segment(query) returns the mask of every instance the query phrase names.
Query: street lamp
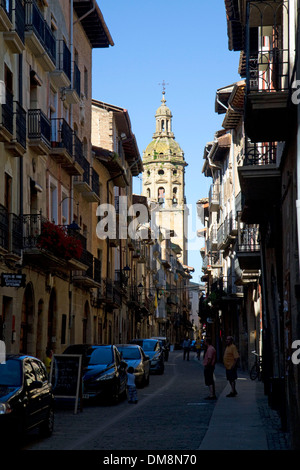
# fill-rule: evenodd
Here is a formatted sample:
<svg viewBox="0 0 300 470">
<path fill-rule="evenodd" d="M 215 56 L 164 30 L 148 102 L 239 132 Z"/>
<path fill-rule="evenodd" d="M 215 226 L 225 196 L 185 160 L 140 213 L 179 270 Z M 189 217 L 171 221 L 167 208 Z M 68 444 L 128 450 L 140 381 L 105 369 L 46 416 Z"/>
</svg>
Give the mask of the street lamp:
<svg viewBox="0 0 300 470">
<path fill-rule="evenodd" d="M 127 285 L 130 274 L 131 268 L 127 265 L 125 266 L 124 266 L 122 270 L 123 274 L 124 284 Z"/>
</svg>

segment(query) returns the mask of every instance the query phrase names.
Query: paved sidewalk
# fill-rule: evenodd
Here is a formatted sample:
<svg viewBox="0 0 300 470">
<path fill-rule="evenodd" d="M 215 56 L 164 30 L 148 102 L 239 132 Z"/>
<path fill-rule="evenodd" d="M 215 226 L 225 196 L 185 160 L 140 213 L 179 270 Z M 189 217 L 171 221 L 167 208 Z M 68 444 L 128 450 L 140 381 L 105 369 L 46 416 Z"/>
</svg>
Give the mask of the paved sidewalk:
<svg viewBox="0 0 300 470">
<path fill-rule="evenodd" d="M 288 435 L 280 430 L 280 419 L 278 413 L 268 406 L 268 398 L 264 395 L 263 384 L 257 381 L 250 381 L 249 374 L 238 371 L 237 389 L 238 395 L 232 399 L 225 396 L 230 392 L 229 383 L 225 388 L 217 400 L 212 417 L 210 421 L 208 430 L 198 450 L 288 450 Z M 223 366 L 217 365 L 218 369 Z"/>
</svg>

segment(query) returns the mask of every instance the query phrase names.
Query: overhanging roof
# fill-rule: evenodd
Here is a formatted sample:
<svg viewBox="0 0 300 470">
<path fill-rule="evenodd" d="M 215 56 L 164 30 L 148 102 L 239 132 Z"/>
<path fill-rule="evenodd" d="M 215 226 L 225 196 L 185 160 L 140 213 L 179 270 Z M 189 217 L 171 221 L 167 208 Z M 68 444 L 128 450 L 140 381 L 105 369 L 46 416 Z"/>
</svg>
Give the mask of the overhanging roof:
<svg viewBox="0 0 300 470">
<path fill-rule="evenodd" d="M 78 17 L 78 19 L 81 23 L 90 42 L 93 48 L 105 48 L 111 46 L 115 46 L 111 36 L 102 14 L 96 0 L 73 0 L 73 7 Z"/>
<path fill-rule="evenodd" d="M 241 23 L 238 4 L 238 0 L 225 0 L 225 4 L 227 21 L 227 26 L 228 44 L 229 50 L 233 50 L 235 51 L 242 50 L 244 46 L 244 28 Z"/>
<path fill-rule="evenodd" d="M 133 176 L 139 175 L 143 170 L 143 166 L 136 140 L 135 136 L 132 131 L 131 126 L 130 118 L 127 110 L 121 107 L 116 106 L 93 99 L 92 102 L 93 105 L 107 110 L 113 112 L 118 132 L 122 139 L 122 144 L 125 156 L 125 158 L 128 163 L 131 172 Z"/>
<path fill-rule="evenodd" d="M 103 164 L 108 171 L 110 175 L 113 180 L 113 185 L 120 187 L 125 187 L 129 184 L 125 174 L 125 171 L 119 160 L 114 153 L 106 149 L 97 146 L 93 146 L 93 150 L 95 154 L 95 158 L 102 164 Z"/>
</svg>

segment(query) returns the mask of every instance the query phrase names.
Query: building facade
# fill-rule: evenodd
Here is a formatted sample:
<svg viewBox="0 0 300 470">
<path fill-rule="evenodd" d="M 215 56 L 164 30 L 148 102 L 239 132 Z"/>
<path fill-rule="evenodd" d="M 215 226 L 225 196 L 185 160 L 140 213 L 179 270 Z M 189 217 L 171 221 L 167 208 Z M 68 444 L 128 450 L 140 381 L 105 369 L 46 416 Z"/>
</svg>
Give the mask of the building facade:
<svg viewBox="0 0 300 470">
<path fill-rule="evenodd" d="M 240 52 L 239 71 L 242 81 L 235 84 L 218 90 L 216 111 L 225 116 L 222 126 L 227 133 L 231 132 L 234 159 L 232 163 L 232 195 L 235 199 L 236 219 L 235 243 L 232 247 L 236 263 L 235 284 L 243 288 L 243 299 L 234 334 L 244 355 L 243 364 L 249 368 L 251 364 L 249 353 L 253 345 L 262 358 L 264 387 L 271 406 L 279 410 L 283 428 L 290 432 L 291 448 L 300 448 L 299 381 L 299 370 L 298 361 L 293 359 L 294 346 L 299 337 L 299 215 L 298 211 L 299 173 L 299 103 L 297 89 L 299 74 L 299 3 L 295 0 L 242 1 L 236 0 L 226 0 L 225 5 L 228 30 L 228 49 Z M 209 286 L 215 263 L 208 258 L 208 263 L 203 265 L 205 278 Z M 207 176 L 214 176 L 210 160 L 205 168 Z M 207 233 L 210 227 L 208 207 L 206 209 Z M 226 207 L 222 206 L 222 213 L 227 211 Z M 209 255 L 209 251 L 203 251 L 203 255 Z M 225 187 L 226 183 L 224 178 L 221 185 Z M 241 194 L 236 194 L 239 186 Z"/>
<path fill-rule="evenodd" d="M 2 181 L 0 195 L 1 223 L 1 259 L 0 270 L 2 279 L 1 296 L 0 334 L 8 352 L 24 352 L 43 358 L 47 346 L 60 353 L 70 342 L 93 342 L 97 336 L 97 312 L 93 311 L 89 288 L 100 285 L 99 259 L 91 240 L 93 208 L 100 202 L 99 175 L 94 167 L 91 141 L 92 49 L 112 46 L 113 42 L 98 5 L 93 8 L 92 2 L 36 1 L 11 0 L 0 4 L 1 23 L 0 44 L 1 66 L 0 71 L 5 90 L 5 99 L 1 104 L 0 144 Z M 21 285 L 15 282 L 18 278 L 22 279 Z"/>
</svg>

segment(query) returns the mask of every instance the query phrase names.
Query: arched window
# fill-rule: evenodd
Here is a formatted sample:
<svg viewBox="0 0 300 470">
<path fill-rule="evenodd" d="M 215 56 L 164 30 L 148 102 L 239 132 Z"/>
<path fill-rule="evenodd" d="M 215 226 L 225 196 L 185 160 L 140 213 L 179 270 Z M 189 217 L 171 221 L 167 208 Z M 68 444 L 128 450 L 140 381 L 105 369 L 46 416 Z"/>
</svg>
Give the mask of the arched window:
<svg viewBox="0 0 300 470">
<path fill-rule="evenodd" d="M 151 196 L 151 192 L 150 188 L 147 188 L 147 198 L 150 198 Z"/>
<path fill-rule="evenodd" d="M 178 201 L 177 196 L 177 187 L 174 187 L 173 190 L 172 204 L 175 205 L 177 205 Z"/>
<path fill-rule="evenodd" d="M 164 175 L 164 170 L 158 170 L 158 175 Z"/>
<path fill-rule="evenodd" d="M 161 131 L 164 131 L 165 129 L 165 123 L 163 119 L 161 122 Z"/>
</svg>

